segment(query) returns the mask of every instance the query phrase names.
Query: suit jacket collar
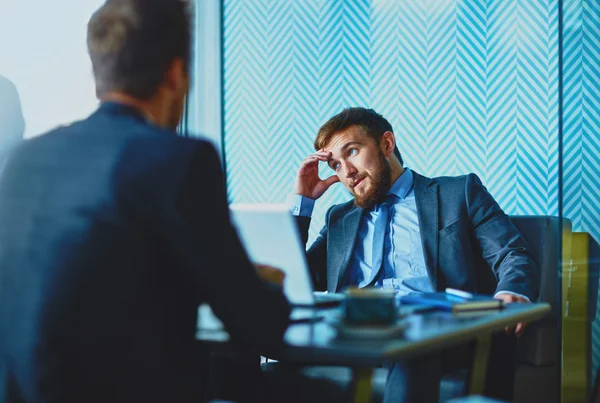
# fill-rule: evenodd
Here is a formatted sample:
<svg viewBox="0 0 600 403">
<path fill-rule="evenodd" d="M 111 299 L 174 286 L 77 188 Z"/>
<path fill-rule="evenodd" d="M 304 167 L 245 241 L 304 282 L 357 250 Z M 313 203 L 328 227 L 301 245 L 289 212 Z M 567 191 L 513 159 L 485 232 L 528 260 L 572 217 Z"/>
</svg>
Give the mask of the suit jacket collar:
<svg viewBox="0 0 600 403">
<path fill-rule="evenodd" d="M 421 239 L 426 266 L 430 278 L 434 289 L 437 290 L 438 270 L 439 232 L 439 202 L 438 195 L 439 187 L 435 180 L 418 174 L 414 171 L 414 188 L 416 205 Z"/>
<path fill-rule="evenodd" d="M 342 259 L 339 266 L 336 267 L 330 272 L 328 282 L 333 286 L 328 288 L 337 291 L 340 279 L 342 279 L 346 272 L 350 263 L 355 245 L 357 241 L 357 236 L 363 214 L 365 214 L 365 209 L 353 205 L 350 210 L 345 216 L 342 222 L 342 227 L 344 251 L 342 255 Z M 407 169 L 401 178 L 395 182 L 390 191 L 395 194 L 401 199 L 405 198 L 414 185 L 414 177 L 412 171 Z"/>
<path fill-rule="evenodd" d="M 134 107 L 126 104 L 112 101 L 103 101 L 100 105 L 97 112 L 101 114 L 123 115 L 132 117 L 145 124 L 153 125 L 144 115 L 141 111 Z"/>
<path fill-rule="evenodd" d="M 414 191 L 421 238 L 426 267 L 434 289 L 437 289 L 439 240 L 438 235 L 439 204 L 438 195 L 439 186 L 434 179 L 426 177 L 412 171 L 414 179 Z M 342 219 L 342 230 L 344 251 L 338 265 L 331 265 L 328 275 L 328 289 L 337 291 L 340 284 L 349 266 L 357 239 L 360 223 L 365 210 L 356 206 L 352 206 Z"/>
<path fill-rule="evenodd" d="M 365 210 L 359 207 L 353 206 L 345 216 L 342 221 L 342 230 L 344 250 L 340 264 L 332 267 L 328 277 L 328 289 L 337 291 L 341 280 L 344 276 L 348 268 L 353 252 L 357 240 L 357 236 L 361 219 Z"/>
</svg>

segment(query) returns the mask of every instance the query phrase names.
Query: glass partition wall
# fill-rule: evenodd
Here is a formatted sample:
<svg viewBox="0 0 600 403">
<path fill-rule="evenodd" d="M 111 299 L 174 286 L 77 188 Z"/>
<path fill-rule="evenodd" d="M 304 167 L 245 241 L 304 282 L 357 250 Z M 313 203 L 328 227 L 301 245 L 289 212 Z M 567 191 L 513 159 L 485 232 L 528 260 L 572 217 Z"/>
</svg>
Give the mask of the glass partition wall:
<svg viewBox="0 0 600 403">
<path fill-rule="evenodd" d="M 600 139 L 600 0 L 484 1 L 452 0 L 336 0 L 282 0 L 221 0 L 221 19 L 218 33 L 220 80 L 201 79 L 212 92 L 212 82 L 221 83 L 222 115 L 211 119 L 219 124 L 230 202 L 283 202 L 292 190 L 294 175 L 301 160 L 313 151 L 312 144 L 318 128 L 330 117 L 348 106 L 367 106 L 381 113 L 391 122 L 406 166 L 426 176 L 477 174 L 508 215 L 550 216 L 563 219 L 565 225 L 557 230 L 561 247 L 552 248 L 559 266 L 544 276 L 556 276 L 555 340 L 544 346 L 555 352 L 545 374 L 533 374 L 521 368 L 517 378 L 517 401 L 576 402 L 587 400 L 600 360 L 600 324 L 595 320 L 598 282 L 597 242 L 600 238 Z M 323 223 L 324 212 L 329 205 L 347 200 L 351 197 L 338 185 L 317 202 L 310 235 L 313 240 Z M 215 46 L 211 33 L 199 32 L 197 51 Z M 193 99 L 189 118 L 198 125 L 200 104 Z M 323 167 L 323 176 L 331 174 Z"/>
<path fill-rule="evenodd" d="M 294 175 L 301 160 L 313 151 L 312 144 L 317 130 L 327 119 L 348 106 L 365 106 L 375 109 L 392 123 L 406 166 L 426 176 L 477 173 L 508 214 L 558 215 L 558 9 L 556 1 L 389 1 L 249 1 L 225 0 L 223 4 L 224 140 L 229 194 L 232 202 L 281 202 L 291 192 Z M 317 203 L 312 236 L 321 227 L 326 206 L 350 198 L 338 185 Z"/>
<path fill-rule="evenodd" d="M 562 353 L 563 361 L 563 401 L 568 402 L 586 401 L 597 375 L 600 362 L 600 320 L 598 316 L 598 268 L 600 264 L 598 244 L 600 240 L 600 0 L 563 0 L 561 4 L 562 67 L 561 71 L 562 97 L 562 136 L 561 140 L 562 162 L 562 214 L 573 223 L 570 239 L 565 239 L 563 255 L 565 261 L 562 284 L 563 288 Z"/>
</svg>

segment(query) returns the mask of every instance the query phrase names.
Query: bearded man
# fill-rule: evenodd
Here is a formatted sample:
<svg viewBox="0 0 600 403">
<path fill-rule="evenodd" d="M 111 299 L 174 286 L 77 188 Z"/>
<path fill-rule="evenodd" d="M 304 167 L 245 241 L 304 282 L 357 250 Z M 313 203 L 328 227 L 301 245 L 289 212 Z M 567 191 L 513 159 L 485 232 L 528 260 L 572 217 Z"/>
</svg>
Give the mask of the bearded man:
<svg viewBox="0 0 600 403">
<path fill-rule="evenodd" d="M 315 289 L 338 293 L 350 286 L 364 287 L 377 286 L 395 289 L 399 296 L 414 293 L 442 291 L 447 287 L 473 292 L 492 294 L 506 302 L 529 302 L 536 299 L 539 286 L 539 272 L 521 235 L 475 174 L 456 177 L 427 178 L 404 166 L 392 127 L 385 118 L 373 110 L 364 108 L 348 108 L 333 117 L 320 128 L 314 143 L 316 152 L 302 162 L 295 181 L 292 211 L 297 216 L 301 231 L 306 242 L 314 202 L 331 186 L 340 181 L 352 195 L 353 200 L 333 206 L 327 211 L 324 226 L 315 242 L 308 248 L 307 255 Z M 391 365 L 384 398 L 385 402 L 438 401 L 440 374 L 447 365 L 441 355 Z M 498 395 L 512 393 L 513 371 L 509 368 L 494 378 L 505 380 Z M 320 162 L 327 163 L 335 174 L 324 180 L 320 179 L 317 168 Z M 524 329 L 524 324 L 519 324 L 513 331 L 518 337 Z"/>
</svg>

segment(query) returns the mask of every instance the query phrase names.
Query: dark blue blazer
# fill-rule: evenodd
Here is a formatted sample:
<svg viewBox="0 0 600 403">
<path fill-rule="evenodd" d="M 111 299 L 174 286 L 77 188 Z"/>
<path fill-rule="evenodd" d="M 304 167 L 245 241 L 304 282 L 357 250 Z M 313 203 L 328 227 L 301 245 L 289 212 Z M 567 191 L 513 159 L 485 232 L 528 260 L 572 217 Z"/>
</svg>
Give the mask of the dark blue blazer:
<svg viewBox="0 0 600 403">
<path fill-rule="evenodd" d="M 288 323 L 289 306 L 283 294 L 259 280 L 230 223 L 220 163 L 213 146 L 203 141 L 186 139 L 147 123 L 133 108 L 107 103 L 88 119 L 24 142 L 11 156 L 0 179 L 0 403 L 199 402 L 203 400 L 208 360 L 206 349 L 195 340 L 197 305 L 207 301 L 235 340 L 260 352 L 278 347 Z"/>
<path fill-rule="evenodd" d="M 536 299 L 539 285 L 539 271 L 528 250 L 524 239 L 475 174 L 457 177 L 427 178 L 414 172 L 414 190 L 425 263 L 433 288 L 440 291 L 447 287 L 492 294 L 497 290 L 512 291 L 529 297 L 532 301 Z M 348 268 L 357 238 L 360 221 L 364 211 L 349 202 L 331 207 L 327 212 L 324 226 L 319 236 L 306 253 L 316 289 L 338 292 L 345 286 L 340 281 Z M 310 219 L 299 217 L 300 230 L 306 242 Z"/>
</svg>

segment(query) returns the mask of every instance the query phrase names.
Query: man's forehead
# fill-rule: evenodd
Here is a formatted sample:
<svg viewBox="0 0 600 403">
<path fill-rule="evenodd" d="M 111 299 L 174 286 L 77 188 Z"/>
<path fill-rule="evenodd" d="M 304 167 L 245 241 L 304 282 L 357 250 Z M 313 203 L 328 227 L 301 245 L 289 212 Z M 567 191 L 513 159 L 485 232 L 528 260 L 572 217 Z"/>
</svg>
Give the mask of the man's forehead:
<svg viewBox="0 0 600 403">
<path fill-rule="evenodd" d="M 363 143 L 367 136 L 365 132 L 361 127 L 357 126 L 353 126 L 342 131 L 334 134 L 324 146 L 323 150 L 332 152 L 338 150 L 342 147 L 349 142 L 354 142 Z"/>
</svg>

